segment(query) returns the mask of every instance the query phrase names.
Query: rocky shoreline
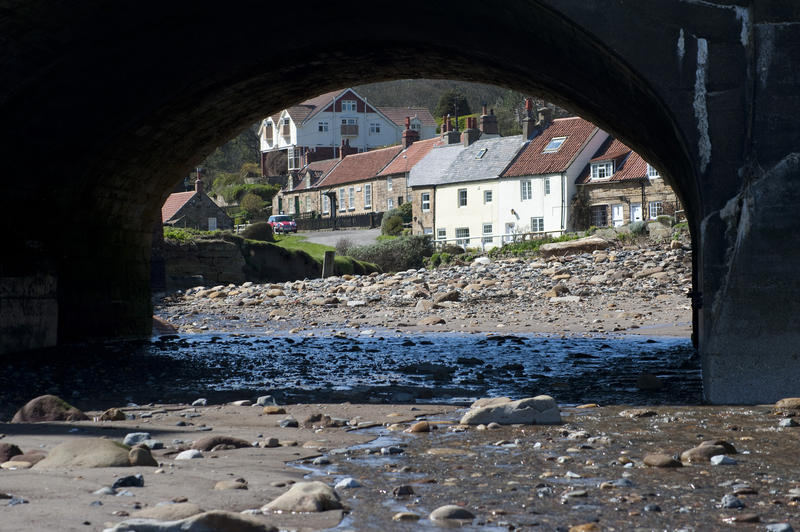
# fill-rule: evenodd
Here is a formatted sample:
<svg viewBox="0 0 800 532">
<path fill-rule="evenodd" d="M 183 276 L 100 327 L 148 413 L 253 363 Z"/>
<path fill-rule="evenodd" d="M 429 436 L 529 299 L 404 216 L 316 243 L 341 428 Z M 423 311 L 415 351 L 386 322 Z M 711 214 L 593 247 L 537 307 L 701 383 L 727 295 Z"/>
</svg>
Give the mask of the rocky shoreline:
<svg viewBox="0 0 800 532">
<path fill-rule="evenodd" d="M 496 331 L 503 332 L 596 333 L 613 332 L 687 337 L 691 332 L 691 251 L 688 245 L 674 240 L 669 244 L 622 245 L 608 241 L 605 249 L 547 258 L 478 258 L 472 264 L 360 276 L 341 276 L 281 283 L 203 286 L 172 294 L 156 302 L 156 316 L 185 332 L 216 331 L 301 332 L 320 329 L 389 329 L 401 331 Z"/>
</svg>

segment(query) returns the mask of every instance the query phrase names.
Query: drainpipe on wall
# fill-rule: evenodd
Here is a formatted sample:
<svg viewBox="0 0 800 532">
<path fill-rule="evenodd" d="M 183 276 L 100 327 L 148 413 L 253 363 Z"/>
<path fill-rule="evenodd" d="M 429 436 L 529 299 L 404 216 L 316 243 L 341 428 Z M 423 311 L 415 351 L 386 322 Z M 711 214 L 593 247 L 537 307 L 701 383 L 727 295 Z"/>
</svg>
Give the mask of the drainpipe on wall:
<svg viewBox="0 0 800 532">
<path fill-rule="evenodd" d="M 645 185 L 643 179 L 640 184 L 641 188 L 642 215 L 642 221 L 649 219 L 649 206 L 647 206 L 646 202 Z M 646 218 L 645 214 L 645 207 L 648 207 L 647 216 Z"/>
</svg>

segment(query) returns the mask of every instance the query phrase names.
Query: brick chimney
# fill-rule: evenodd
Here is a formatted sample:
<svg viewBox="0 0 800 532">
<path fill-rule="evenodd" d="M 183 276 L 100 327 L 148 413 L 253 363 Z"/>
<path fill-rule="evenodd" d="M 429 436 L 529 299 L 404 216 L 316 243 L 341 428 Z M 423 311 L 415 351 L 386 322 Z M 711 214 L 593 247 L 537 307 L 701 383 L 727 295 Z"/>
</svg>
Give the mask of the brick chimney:
<svg viewBox="0 0 800 532">
<path fill-rule="evenodd" d="M 458 132 L 453 130 L 452 122 L 448 114 L 447 116 L 443 116 L 442 131 L 441 139 L 443 144 L 448 145 L 456 144 L 460 142 L 460 136 Z"/>
<path fill-rule="evenodd" d="M 538 118 L 538 124 L 541 130 L 546 129 L 551 123 L 553 119 L 553 109 L 547 107 L 543 107 L 537 110 Z"/>
<path fill-rule="evenodd" d="M 477 140 L 480 136 L 481 132 L 477 128 L 477 119 L 474 117 L 467 117 L 466 122 L 466 128 L 461 134 L 461 141 L 465 148 Z"/>
<path fill-rule="evenodd" d="M 531 98 L 526 98 L 525 103 L 525 116 L 523 120 L 523 130 L 522 134 L 525 139 L 531 139 L 536 132 L 537 120 L 533 116 L 533 103 Z"/>
<path fill-rule="evenodd" d="M 407 149 L 413 142 L 418 141 L 420 136 L 418 131 L 411 129 L 410 122 L 410 117 L 405 117 L 405 129 L 402 134 L 402 145 L 404 149 Z"/>
<path fill-rule="evenodd" d="M 482 133 L 488 135 L 495 135 L 499 134 L 498 122 L 493 110 L 493 108 L 490 112 L 490 114 L 487 114 L 487 109 L 486 105 L 483 105 L 482 112 L 480 119 L 480 126 L 479 128 Z"/>
<path fill-rule="evenodd" d="M 199 172 L 198 174 L 198 178 L 195 182 L 195 192 L 199 194 L 199 193 L 203 193 L 203 185 L 202 181 L 199 176 Z"/>
<path fill-rule="evenodd" d="M 340 149 L 340 160 L 351 154 L 357 153 L 358 149 L 350 146 L 349 139 L 343 139 Z"/>
</svg>

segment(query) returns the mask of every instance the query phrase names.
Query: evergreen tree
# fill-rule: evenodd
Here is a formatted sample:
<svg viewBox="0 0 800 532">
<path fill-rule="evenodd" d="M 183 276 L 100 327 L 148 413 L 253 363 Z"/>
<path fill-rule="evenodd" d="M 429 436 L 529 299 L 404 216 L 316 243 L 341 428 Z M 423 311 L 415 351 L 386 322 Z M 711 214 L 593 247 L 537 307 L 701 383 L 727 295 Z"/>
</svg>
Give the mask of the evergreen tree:
<svg viewBox="0 0 800 532">
<path fill-rule="evenodd" d="M 454 115 L 462 116 L 471 114 L 470 106 L 465 95 L 461 92 L 457 90 L 448 90 L 441 95 L 433 115 L 437 117 L 448 115 L 456 116 Z"/>
</svg>

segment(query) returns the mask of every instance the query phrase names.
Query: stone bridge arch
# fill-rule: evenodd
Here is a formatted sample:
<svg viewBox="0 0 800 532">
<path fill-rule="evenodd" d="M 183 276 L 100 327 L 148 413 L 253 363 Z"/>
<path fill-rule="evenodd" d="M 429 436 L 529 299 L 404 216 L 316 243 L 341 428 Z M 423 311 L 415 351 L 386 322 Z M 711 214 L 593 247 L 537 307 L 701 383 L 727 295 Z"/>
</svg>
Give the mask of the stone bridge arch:
<svg viewBox="0 0 800 532">
<path fill-rule="evenodd" d="M 150 327 L 149 238 L 165 193 L 212 149 L 264 115 L 330 89 L 364 82 L 413 77 L 435 77 L 489 82 L 538 94 L 567 106 L 623 139 L 668 175 L 686 207 L 695 241 L 696 334 L 703 359 L 706 398 L 715 402 L 769 401 L 796 390 L 798 327 L 800 290 L 791 265 L 800 263 L 798 237 L 779 233 L 792 228 L 792 207 L 798 203 L 798 156 L 793 153 L 800 133 L 791 116 L 800 106 L 794 71 L 800 56 L 800 10 L 789 0 L 766 3 L 744 0 L 685 0 L 621 2 L 615 0 L 445 1 L 403 7 L 384 1 L 357 8 L 310 1 L 300 11 L 282 11 L 267 3 L 243 2 L 224 5 L 208 1 L 57 4 L 0 0 L 5 12 L 0 99 L 6 166 L 2 187 L 12 228 L 0 266 L 3 351 L 86 338 L 143 334 Z"/>
</svg>

